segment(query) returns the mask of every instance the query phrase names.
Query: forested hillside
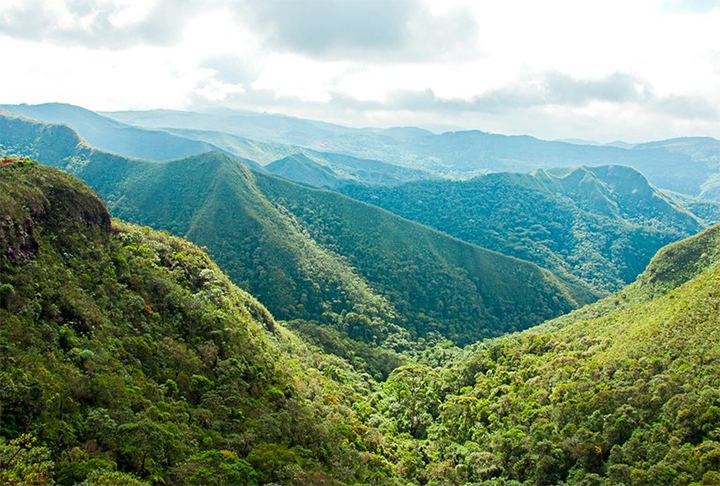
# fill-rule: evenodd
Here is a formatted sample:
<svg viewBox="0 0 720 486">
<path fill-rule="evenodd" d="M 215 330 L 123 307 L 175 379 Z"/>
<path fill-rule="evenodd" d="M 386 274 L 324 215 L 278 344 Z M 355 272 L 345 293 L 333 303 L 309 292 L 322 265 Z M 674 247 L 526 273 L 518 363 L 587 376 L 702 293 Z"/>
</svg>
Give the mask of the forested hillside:
<svg viewBox="0 0 720 486">
<path fill-rule="evenodd" d="M 123 485 L 160 484 L 207 485 L 270 484 L 330 484 L 349 483 L 392 484 L 393 468 L 377 447 L 378 432 L 362 424 L 359 413 L 372 384 L 337 358 L 313 350 L 280 325 L 256 299 L 234 286 L 201 250 L 186 241 L 146 228 L 111 220 L 100 200 L 75 178 L 29 161 L 5 158 L 0 165 L 0 484 Z"/>
<path fill-rule="evenodd" d="M 717 433 L 720 428 L 720 336 L 720 226 L 662 249 L 633 285 L 599 302 L 525 332 L 478 343 L 461 352 L 442 346 L 432 350 L 435 366 L 411 363 L 396 368 L 382 384 L 342 360 L 311 348 L 280 324 L 252 297 L 234 286 L 198 247 L 165 233 L 112 220 L 99 199 L 73 177 L 27 160 L 4 158 L 0 164 L 0 475 L 3 484 L 63 485 L 228 484 L 399 484 L 455 485 L 476 484 L 578 485 L 715 484 L 720 478 Z"/>
<path fill-rule="evenodd" d="M 306 188 L 273 177 L 252 172 L 244 164 L 215 152 L 163 164 L 131 160 L 89 149 L 70 128 L 1 116 L 4 150 L 33 156 L 43 163 L 58 166 L 81 177 L 107 201 L 112 214 L 134 222 L 168 230 L 206 247 L 232 279 L 261 300 L 278 318 L 312 320 L 329 325 L 355 339 L 376 344 L 385 342 L 394 349 L 403 350 L 421 337 L 440 336 L 462 343 L 523 329 L 570 310 L 595 298 L 584 286 L 569 285 L 536 265 L 467 244 L 339 194 Z"/>
<path fill-rule="evenodd" d="M 442 368 L 433 370 L 421 367 L 401 368 L 391 375 L 377 403 L 388 410 L 392 425 L 384 427 L 402 441 L 403 431 L 418 439 L 417 453 L 406 465 L 415 479 L 435 485 L 487 484 L 567 485 L 684 485 L 717 484 L 720 479 L 718 432 L 720 428 L 720 290 L 720 228 L 716 228 L 662 249 L 636 283 L 619 293 L 569 315 L 517 335 L 481 343 L 466 350 L 465 356 Z"/>
<path fill-rule="evenodd" d="M 339 189 L 345 194 L 387 209 L 406 218 L 417 221 L 469 242 L 536 263 L 571 281 L 579 282 L 599 292 L 615 291 L 632 282 L 643 270 L 658 249 L 669 243 L 696 233 L 706 224 L 691 212 L 692 201 L 663 193 L 653 186 L 639 173 L 629 167 L 607 166 L 534 171 L 528 174 L 499 173 L 480 176 L 468 181 L 433 181 L 415 182 L 393 187 L 349 185 Z M 718 205 L 707 202 L 705 212 L 710 218 Z"/>
</svg>

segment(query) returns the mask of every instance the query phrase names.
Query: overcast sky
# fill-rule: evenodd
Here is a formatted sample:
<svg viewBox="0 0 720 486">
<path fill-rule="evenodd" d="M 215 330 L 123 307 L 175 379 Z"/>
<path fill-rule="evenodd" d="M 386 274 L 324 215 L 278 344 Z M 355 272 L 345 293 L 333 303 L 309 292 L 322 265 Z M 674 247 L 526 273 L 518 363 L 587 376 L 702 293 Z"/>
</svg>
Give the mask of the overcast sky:
<svg viewBox="0 0 720 486">
<path fill-rule="evenodd" d="M 477 129 L 504 134 L 528 134 L 547 139 L 577 138 L 605 142 L 623 140 L 631 142 L 700 135 L 720 137 L 720 0 L 276 0 L 2 0 L 0 7 L 0 49 L 4 66 L 0 81 L 0 103 L 67 102 L 95 110 L 171 108 L 197 111 L 225 107 L 282 113 L 355 126 L 422 126 L 437 129 Z"/>
</svg>

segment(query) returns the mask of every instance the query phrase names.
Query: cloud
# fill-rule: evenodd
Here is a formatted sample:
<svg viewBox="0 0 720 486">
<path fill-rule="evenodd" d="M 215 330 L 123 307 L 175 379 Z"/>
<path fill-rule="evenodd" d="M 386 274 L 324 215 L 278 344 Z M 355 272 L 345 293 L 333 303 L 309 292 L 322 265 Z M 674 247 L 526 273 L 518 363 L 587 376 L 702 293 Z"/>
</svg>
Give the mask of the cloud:
<svg viewBox="0 0 720 486">
<path fill-rule="evenodd" d="M 463 47 L 473 51 L 477 26 L 473 16 L 464 10 L 453 10 L 440 14 L 433 14 L 425 3 L 418 0 L 295 0 L 265 0 L 257 2 L 245 2 L 236 10 L 249 28 L 254 28 L 262 36 L 267 47 L 320 59 L 350 59 L 367 58 L 409 61 L 449 55 Z"/>
<path fill-rule="evenodd" d="M 199 63 L 199 67 L 203 68 L 212 69 L 215 73 L 213 77 L 220 82 L 235 84 L 248 84 L 255 80 L 261 71 L 258 66 L 237 55 L 226 53 L 208 57 Z"/>
<path fill-rule="evenodd" d="M 709 120 L 716 121 L 720 116 L 720 110 L 717 103 L 699 96 L 679 95 L 671 95 L 656 100 L 653 104 L 656 110 L 665 114 L 670 115 L 678 119 L 691 120 Z"/>
<path fill-rule="evenodd" d="M 67 45 L 80 45 L 92 48 L 122 49 L 141 44 L 170 46 L 180 41 L 186 24 L 197 13 L 208 6 L 207 2 L 202 6 L 191 0 L 159 0 L 139 19 L 126 23 L 119 21 L 130 7 L 111 0 L 98 1 L 88 0 L 65 0 L 58 2 L 49 2 L 42 0 L 25 0 L 21 3 L 6 5 L 0 8 L 0 32 L 5 35 L 20 39 L 36 41 L 47 41 Z"/>
<path fill-rule="evenodd" d="M 445 98 L 437 97 L 433 91 L 429 89 L 422 91 L 398 91 L 391 93 L 385 103 L 388 107 L 407 110 L 427 110 L 496 113 L 542 106 L 582 107 L 597 101 L 614 103 L 643 102 L 652 97 L 652 87 L 645 81 L 632 75 L 617 72 L 602 78 L 592 79 L 579 79 L 557 71 L 550 71 L 536 74 L 526 75 L 520 80 L 466 99 Z"/>
<path fill-rule="evenodd" d="M 667 13 L 702 13 L 711 12 L 716 10 L 720 10 L 720 0 L 664 0 L 662 7 Z"/>
</svg>

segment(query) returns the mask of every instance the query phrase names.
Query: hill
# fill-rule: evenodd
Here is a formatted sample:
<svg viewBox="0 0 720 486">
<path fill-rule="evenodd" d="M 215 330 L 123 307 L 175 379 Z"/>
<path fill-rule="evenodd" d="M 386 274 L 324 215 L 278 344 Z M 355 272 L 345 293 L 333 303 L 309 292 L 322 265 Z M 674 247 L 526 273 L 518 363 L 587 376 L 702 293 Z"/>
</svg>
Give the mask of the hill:
<svg viewBox="0 0 720 486">
<path fill-rule="evenodd" d="M 439 178 L 431 173 L 393 165 L 382 162 L 329 153 L 309 151 L 294 154 L 275 161 L 264 167 L 265 172 L 281 176 L 287 179 L 315 187 L 335 188 L 350 183 L 386 186 L 401 184 L 405 182 L 419 180 L 433 180 Z"/>
<path fill-rule="evenodd" d="M 253 297 L 231 284 L 207 255 L 188 242 L 147 228 L 112 220 L 98 197 L 74 177 L 29 161 L 4 158 L 0 164 L 0 465 L 1 484 L 65 485 L 118 484 L 138 486 L 161 483 L 189 485 L 391 483 L 392 467 L 371 443 L 376 432 L 364 424 L 351 407 L 363 405 L 372 385 L 342 361 L 312 349 L 283 327 Z"/>
<path fill-rule="evenodd" d="M 15 147 L 15 153 L 28 153 L 44 163 L 60 166 L 87 181 L 106 201 L 113 214 L 137 223 L 168 230 L 205 247 L 234 281 L 260 299 L 278 318 L 312 320 L 331 326 L 353 338 L 404 350 L 418 338 L 439 335 L 461 343 L 528 327 L 595 299 L 593 294 L 582 287 L 567 284 L 533 264 L 508 257 L 454 239 L 381 210 L 334 193 L 306 188 L 268 175 L 251 172 L 244 165 L 217 152 L 166 163 L 136 161 L 95 151 L 80 143 L 67 127 L 30 122 L 14 118 L 5 122 L 14 124 L 0 143 Z"/>
<path fill-rule="evenodd" d="M 432 331 L 459 342 L 468 342 L 480 337 L 523 328 L 573 308 L 591 298 L 587 293 L 569 287 L 538 267 L 466 244 L 335 193 L 318 191 L 250 171 L 236 161 L 215 153 L 160 165 L 131 162 L 122 169 L 105 164 L 90 164 L 77 173 L 105 196 L 114 215 L 169 230 L 206 247 L 233 280 L 258 297 L 279 319 L 310 319 L 332 325 L 353 338 L 375 343 L 399 339 L 400 328 L 408 329 L 413 340 Z M 117 176 L 127 170 L 123 179 Z"/>
<path fill-rule="evenodd" d="M 395 433 L 391 440 L 401 440 L 403 431 L 417 438 L 421 445 L 406 460 L 415 467 L 412 478 L 430 484 L 521 484 L 532 485 L 629 484 L 716 484 L 720 478 L 717 435 L 720 425 L 720 361 L 719 332 L 720 226 L 662 249 L 634 285 L 607 299 L 523 333 L 478 344 L 453 363 L 435 370 L 417 366 L 399 368 L 390 376 L 377 403 L 393 418 L 382 427 Z M 403 388 L 418 391 L 414 396 L 402 395 Z"/>
<path fill-rule="evenodd" d="M 393 187 L 343 186 L 339 190 L 349 196 L 384 208 L 406 218 L 422 223 L 466 241 L 510 255 L 537 263 L 570 281 L 579 282 L 599 292 L 615 291 L 632 282 L 643 270 L 658 249 L 669 243 L 699 232 L 706 224 L 690 212 L 690 199 L 673 197 L 658 190 L 639 173 L 631 168 L 619 166 L 605 166 L 550 170 L 537 170 L 528 174 L 496 173 L 480 176 L 468 181 L 433 181 L 415 182 Z M 711 216 L 716 205 L 707 202 L 706 216 Z M 691 206 L 699 211 L 703 207 Z"/>
</svg>

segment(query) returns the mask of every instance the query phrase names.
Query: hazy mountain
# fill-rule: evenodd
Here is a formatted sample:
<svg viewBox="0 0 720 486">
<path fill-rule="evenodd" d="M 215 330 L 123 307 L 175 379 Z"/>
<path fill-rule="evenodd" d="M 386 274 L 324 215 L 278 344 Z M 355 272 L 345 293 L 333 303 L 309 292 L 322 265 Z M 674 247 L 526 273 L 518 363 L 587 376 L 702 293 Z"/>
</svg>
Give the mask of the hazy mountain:
<svg viewBox="0 0 720 486">
<path fill-rule="evenodd" d="M 350 178 L 344 177 L 336 172 L 331 168 L 317 163 L 304 154 L 294 154 L 275 161 L 265 167 L 265 170 L 272 174 L 281 176 L 287 179 L 297 182 L 316 187 L 326 187 L 330 188 L 338 186 L 342 184 L 351 182 Z"/>
<path fill-rule="evenodd" d="M 705 223 L 689 211 L 693 202 L 689 198 L 679 199 L 659 191 L 634 169 L 620 166 L 545 170 L 536 170 L 529 174 L 495 173 L 465 181 L 437 181 L 415 182 L 393 187 L 344 186 L 339 190 L 348 195 L 384 208 L 406 218 L 422 223 L 469 242 L 537 263 L 572 281 L 578 281 L 598 291 L 614 291 L 634 280 L 658 249 L 669 243 L 696 233 L 705 227 Z M 692 205 L 708 219 L 717 213 L 718 205 L 714 203 Z"/>
<path fill-rule="evenodd" d="M 279 114 L 258 113 L 247 111 L 224 110 L 211 113 L 198 113 L 168 110 L 107 112 L 102 114 L 114 119 L 130 125 L 153 128 L 171 128 L 223 132 L 259 140 L 301 145 L 316 149 L 323 149 L 322 139 L 338 133 L 352 133 L 354 129 L 328 123 L 297 118 Z"/>
<path fill-rule="evenodd" d="M 326 187 L 333 188 L 353 182 L 368 185 L 375 185 L 384 186 L 401 184 L 405 182 L 419 180 L 437 180 L 438 177 L 428 172 L 393 165 L 382 162 L 358 158 L 344 155 L 311 151 L 291 155 L 273 162 L 264 167 L 264 171 L 298 182 L 316 187 Z"/>
<path fill-rule="evenodd" d="M 713 180 L 718 169 L 717 152 L 710 147 L 719 141 L 712 139 L 684 139 L 681 149 L 675 141 L 656 142 L 636 145 L 618 144 L 608 145 L 589 145 L 541 140 L 528 136 L 508 136 L 475 131 L 448 132 L 438 135 L 419 129 L 354 129 L 276 115 L 244 113 L 200 114 L 182 112 L 150 111 L 107 113 L 111 117 L 129 124 L 156 128 L 167 127 L 220 131 L 270 142 L 290 143 L 325 152 L 339 153 L 365 159 L 378 160 L 392 164 L 421 169 L 455 177 L 466 178 L 489 172 L 526 172 L 539 168 L 569 167 L 574 166 L 627 165 L 641 172 L 656 186 L 691 195 L 715 196 L 715 190 L 704 186 L 708 181 Z"/>
<path fill-rule="evenodd" d="M 49 103 L 38 105 L 0 105 L 1 110 L 46 122 L 67 124 L 79 133 L 84 140 L 94 147 L 109 152 L 131 157 L 153 160 L 171 160 L 205 152 L 220 149 L 207 143 L 175 135 L 162 130 L 148 130 L 129 126 L 80 107 L 59 103 Z"/>
<path fill-rule="evenodd" d="M 409 337 L 415 338 L 434 332 L 462 343 L 483 337 L 525 328 L 594 299 L 584 287 L 568 285 L 535 265 L 465 243 L 334 192 L 313 190 L 267 175 L 252 172 L 242 164 L 216 152 L 165 163 L 135 161 L 95 151 L 80 143 L 77 135 L 65 126 L 43 124 L 17 118 L 0 118 L 5 149 L 15 153 L 28 153 L 42 162 L 64 168 L 84 179 L 106 200 L 113 214 L 132 221 L 165 229 L 206 247 L 232 279 L 260 299 L 275 315 L 283 319 L 312 319 L 331 325 L 354 338 L 370 342 L 407 339 L 402 328 L 410 331 Z"/>
</svg>

